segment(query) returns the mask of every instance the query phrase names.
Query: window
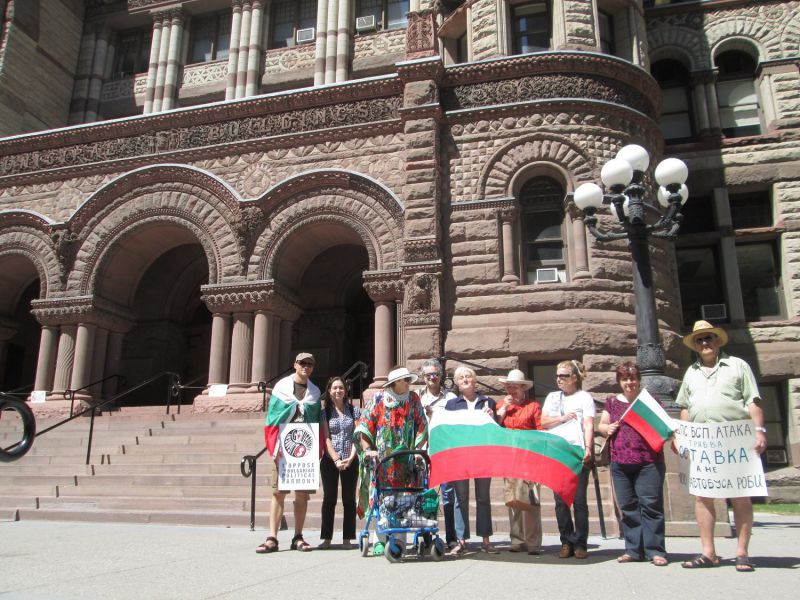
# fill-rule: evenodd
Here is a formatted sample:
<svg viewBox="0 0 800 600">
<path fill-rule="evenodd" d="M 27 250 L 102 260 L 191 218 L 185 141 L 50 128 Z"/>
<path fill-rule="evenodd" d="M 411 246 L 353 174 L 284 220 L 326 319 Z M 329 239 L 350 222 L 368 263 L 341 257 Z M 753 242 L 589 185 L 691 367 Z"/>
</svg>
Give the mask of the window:
<svg viewBox="0 0 800 600">
<path fill-rule="evenodd" d="M 549 3 L 544 1 L 513 4 L 511 8 L 511 28 L 513 35 L 513 54 L 519 54 L 546 50 L 550 49 L 550 16 Z"/>
<path fill-rule="evenodd" d="M 407 27 L 407 15 L 410 9 L 410 0 L 359 0 L 356 15 L 357 17 L 374 16 L 376 25 L 380 29 L 398 29 Z"/>
<path fill-rule="evenodd" d="M 737 137 L 753 135 L 759 135 L 761 130 L 758 99 L 754 82 L 754 78 L 757 65 L 755 59 L 745 52 L 739 51 L 728 51 L 717 56 L 715 63 L 718 69 L 717 92 L 721 125 L 723 134 L 728 137 Z"/>
<path fill-rule="evenodd" d="M 229 54 L 231 26 L 231 10 L 227 10 L 205 16 L 193 18 L 191 26 L 191 40 L 188 64 L 198 63 L 219 60 L 227 58 Z"/>
<path fill-rule="evenodd" d="M 127 77 L 146 72 L 148 68 L 152 29 L 148 27 L 122 31 L 118 32 L 116 42 L 113 73 L 113 78 L 117 79 Z"/>
<path fill-rule="evenodd" d="M 536 177 L 525 184 L 520 192 L 523 251 L 523 261 L 526 283 L 533 283 L 545 280 L 546 274 L 541 272 L 537 278 L 537 269 L 556 269 L 557 281 L 565 282 L 566 278 L 562 225 L 564 217 L 563 200 L 565 194 L 561 185 L 550 177 Z"/>
<path fill-rule="evenodd" d="M 783 394 L 783 384 L 772 383 L 768 384 L 759 383 L 759 390 L 762 401 L 760 405 L 764 413 L 764 425 L 767 430 L 767 451 L 761 456 L 767 465 L 784 466 L 789 463 L 786 448 L 786 436 L 787 430 L 784 416 L 786 412 Z"/>
<path fill-rule="evenodd" d="M 279 0 L 272 3 L 270 49 L 290 47 L 296 44 L 296 34 L 298 30 L 316 27 L 317 11 L 317 0 Z"/>
<path fill-rule="evenodd" d="M 614 39 L 614 25 L 613 16 L 603 11 L 598 11 L 601 52 L 611 55 L 616 55 Z"/>
<path fill-rule="evenodd" d="M 726 304 L 722 282 L 720 278 L 720 265 L 716 246 L 691 248 L 677 248 L 676 253 L 677 263 L 684 324 L 690 324 L 703 318 L 703 305 Z"/>
<path fill-rule="evenodd" d="M 657 80 L 662 91 L 662 112 L 660 125 L 665 138 L 669 142 L 689 139 L 693 138 L 693 131 L 691 107 L 691 96 L 690 79 L 688 71 L 680 62 L 673 60 L 663 60 L 652 64 L 651 71 L 653 77 Z"/>
<path fill-rule="evenodd" d="M 777 318 L 781 316 L 780 290 L 781 292 L 779 265 L 774 241 L 740 244 L 736 244 L 736 257 L 739 268 L 739 272 L 745 316 L 747 321 L 757 321 L 768 317 Z"/>
</svg>

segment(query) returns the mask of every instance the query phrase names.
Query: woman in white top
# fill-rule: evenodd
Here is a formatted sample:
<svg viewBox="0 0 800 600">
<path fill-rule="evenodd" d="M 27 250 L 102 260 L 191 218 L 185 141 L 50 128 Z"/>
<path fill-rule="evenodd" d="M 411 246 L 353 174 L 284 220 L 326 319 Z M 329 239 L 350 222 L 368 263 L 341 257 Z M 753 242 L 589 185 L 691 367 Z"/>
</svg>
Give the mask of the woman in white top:
<svg viewBox="0 0 800 600">
<path fill-rule="evenodd" d="M 578 485 L 573 503 L 574 521 L 569 507 L 559 495 L 555 494 L 556 514 L 562 546 L 559 555 L 560 559 L 572 556 L 581 559 L 587 558 L 587 544 L 589 523 L 587 497 L 588 480 L 592 461 L 595 409 L 594 400 L 589 394 L 581 389 L 585 371 L 583 364 L 575 360 L 561 362 L 557 366 L 556 382 L 560 391 L 549 393 L 543 404 L 541 421 L 543 429 L 551 429 L 574 419 L 581 425 L 584 449 L 584 468 L 579 476 Z"/>
</svg>

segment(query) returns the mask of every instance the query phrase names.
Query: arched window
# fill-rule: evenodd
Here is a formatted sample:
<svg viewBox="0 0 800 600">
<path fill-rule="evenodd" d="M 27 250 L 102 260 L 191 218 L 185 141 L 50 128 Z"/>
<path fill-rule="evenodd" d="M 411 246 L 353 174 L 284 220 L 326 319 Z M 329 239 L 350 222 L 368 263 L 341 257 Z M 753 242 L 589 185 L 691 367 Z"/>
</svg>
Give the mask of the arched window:
<svg viewBox="0 0 800 600">
<path fill-rule="evenodd" d="M 564 210 L 563 203 L 565 192 L 561 184 L 552 178 L 545 176 L 538 176 L 525 183 L 520 192 L 521 217 L 522 263 L 526 283 L 564 282 L 567 278 L 566 270 L 565 247 L 563 233 Z"/>
<path fill-rule="evenodd" d="M 754 79 L 757 66 L 756 60 L 746 52 L 735 50 L 720 53 L 716 58 L 715 63 L 718 70 L 717 92 L 722 132 L 726 137 L 738 137 L 761 134 L 761 128 L 758 99 Z"/>
<path fill-rule="evenodd" d="M 654 63 L 651 67 L 651 72 L 661 88 L 662 92 L 662 111 L 660 125 L 666 141 L 675 141 L 691 139 L 694 131 L 691 107 L 691 99 L 690 76 L 685 66 L 676 60 L 666 59 Z"/>
</svg>

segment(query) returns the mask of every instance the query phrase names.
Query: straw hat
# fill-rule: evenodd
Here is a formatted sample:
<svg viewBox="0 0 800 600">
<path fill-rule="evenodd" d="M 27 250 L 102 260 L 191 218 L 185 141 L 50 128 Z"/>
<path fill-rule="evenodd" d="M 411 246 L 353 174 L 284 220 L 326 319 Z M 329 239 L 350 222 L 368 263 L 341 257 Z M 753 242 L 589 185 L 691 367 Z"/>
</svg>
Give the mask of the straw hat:
<svg viewBox="0 0 800 600">
<path fill-rule="evenodd" d="M 721 328 L 713 326 L 712 324 L 704 320 L 699 320 L 694 323 L 692 332 L 684 337 L 683 340 L 684 345 L 693 350 L 696 350 L 695 345 L 695 338 L 707 334 L 714 334 L 718 336 L 721 342 L 721 347 L 727 344 L 729 340 L 727 332 Z"/>
<path fill-rule="evenodd" d="M 389 372 L 387 382 L 383 386 L 384 388 L 389 386 L 398 380 L 407 379 L 409 380 L 409 383 L 413 383 L 417 380 L 418 376 L 412 373 L 405 367 L 399 367 Z"/>
<path fill-rule="evenodd" d="M 530 389 L 533 385 L 533 381 L 526 379 L 524 374 L 521 370 L 513 369 L 508 373 L 507 377 L 500 377 L 499 381 L 504 384 L 509 383 L 514 384 L 518 384 L 522 386 L 524 390 Z"/>
</svg>

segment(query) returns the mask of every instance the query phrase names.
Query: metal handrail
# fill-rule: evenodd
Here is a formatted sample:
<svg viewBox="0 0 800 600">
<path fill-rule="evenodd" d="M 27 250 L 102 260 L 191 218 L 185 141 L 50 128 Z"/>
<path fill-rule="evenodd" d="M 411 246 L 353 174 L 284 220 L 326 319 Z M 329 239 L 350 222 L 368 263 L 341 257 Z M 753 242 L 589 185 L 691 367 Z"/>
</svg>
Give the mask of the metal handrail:
<svg viewBox="0 0 800 600">
<path fill-rule="evenodd" d="M 120 384 L 124 385 L 126 381 L 125 376 L 120 374 L 113 374 L 74 390 L 70 389 L 65 390 L 62 394 L 65 400 L 70 399 L 70 416 L 73 416 L 75 393 L 86 390 L 96 385 L 111 379 L 116 378 L 118 379 Z"/>
<path fill-rule="evenodd" d="M 31 392 L 35 384 L 33 383 L 29 383 L 11 390 L 5 391 L 0 391 L 0 394 L 8 396 L 22 396 L 27 397 Z"/>
<path fill-rule="evenodd" d="M 172 397 L 176 398 L 177 415 L 181 413 L 181 407 L 183 400 L 183 390 L 190 389 L 203 390 L 207 388 L 207 386 L 197 386 L 191 385 L 207 377 L 207 373 L 203 373 L 193 379 L 185 384 L 181 384 L 179 379 L 173 382 L 168 396 L 166 408 L 166 414 L 169 415 L 170 409 L 170 401 Z"/>
<path fill-rule="evenodd" d="M 369 366 L 362 361 L 357 361 L 341 376 L 345 384 L 347 391 L 351 398 L 355 397 L 353 384 L 357 379 L 360 383 L 360 388 L 359 399 L 362 400 L 362 397 L 364 388 L 363 381 L 367 378 L 369 370 Z M 348 378 L 349 374 L 357 370 L 356 375 L 351 378 Z"/>
<path fill-rule="evenodd" d="M 259 393 L 262 393 L 262 412 L 266 412 L 267 404 L 266 397 L 266 393 L 269 388 L 269 385 L 276 380 L 284 376 L 294 369 L 293 367 L 289 367 L 284 370 L 266 381 L 259 381 L 257 385 Z"/>
<path fill-rule="evenodd" d="M 89 407 L 43 430 L 37 432 L 36 437 L 38 437 L 69 422 L 90 412 L 91 413 L 89 435 L 87 442 L 87 451 L 85 464 L 90 464 L 90 458 L 93 435 L 94 421 L 97 411 L 125 396 L 165 376 L 169 377 L 171 383 L 168 394 L 168 400 L 176 381 L 180 382 L 180 376 L 176 373 L 169 371 L 163 371 L 116 395 L 97 404 L 93 404 Z"/>
<path fill-rule="evenodd" d="M 268 450 L 266 446 L 254 455 L 244 455 L 240 462 L 240 470 L 244 478 L 251 477 L 251 487 L 250 526 L 250 531 L 255 531 L 255 509 L 257 460 Z M 359 368 L 359 372 L 357 376 L 351 379 L 351 381 L 366 378 L 369 368 L 369 366 L 359 360 L 344 372 L 348 374 Z M 292 370 L 293 366 L 266 382 L 259 382 L 259 389 L 265 396 L 268 384 L 284 374 Z M 266 400 L 264 400 L 264 410 L 266 410 Z"/>
</svg>

